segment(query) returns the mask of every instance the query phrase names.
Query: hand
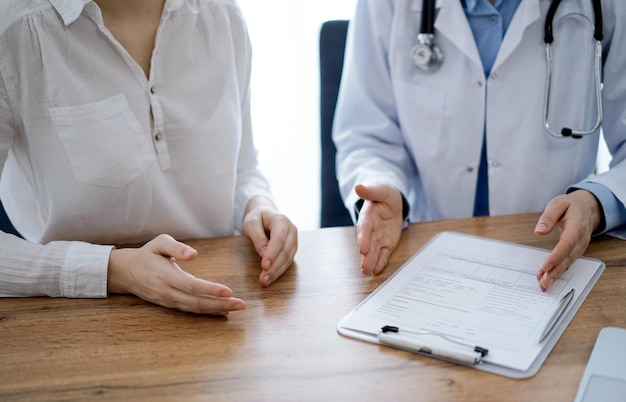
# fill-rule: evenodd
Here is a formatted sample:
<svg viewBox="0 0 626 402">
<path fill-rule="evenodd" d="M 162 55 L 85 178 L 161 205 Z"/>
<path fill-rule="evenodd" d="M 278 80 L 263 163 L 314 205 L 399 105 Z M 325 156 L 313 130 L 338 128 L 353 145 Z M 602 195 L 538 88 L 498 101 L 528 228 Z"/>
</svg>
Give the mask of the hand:
<svg viewBox="0 0 626 402">
<path fill-rule="evenodd" d="M 390 256 L 398 244 L 401 234 L 403 221 L 402 210 L 402 197 L 400 191 L 390 186 L 384 185 L 364 186 L 358 184 L 355 188 L 356 193 L 364 202 L 359 214 L 359 218 L 356 225 L 357 243 L 358 250 L 362 257 L 361 262 L 361 270 L 363 274 L 378 274 L 383 271 L 388 262 Z"/>
<path fill-rule="evenodd" d="M 544 292 L 550 287 L 558 276 L 565 272 L 574 261 L 584 253 L 590 242 L 592 234 L 597 228 L 601 221 L 601 209 L 599 203 L 593 194 L 584 190 L 577 190 L 569 194 L 557 196 L 549 202 L 539 220 L 534 232 L 539 235 L 545 235 L 551 232 L 555 227 L 559 229 L 559 241 L 553 250 L 547 257 L 537 275 L 540 287 Z"/>
<path fill-rule="evenodd" d="M 166 307 L 201 314 L 228 315 L 229 311 L 245 309 L 245 303 L 241 300 L 233 297 L 232 289 L 222 285 L 197 278 L 181 269 L 176 261 L 191 261 L 197 256 L 197 251 L 190 247 L 175 240 L 170 235 L 160 235 L 140 248 L 115 249 L 110 253 L 108 272 L 108 293 L 132 293 L 145 300 Z"/>
<path fill-rule="evenodd" d="M 262 286 L 268 286 L 275 281 L 292 265 L 298 244 L 296 226 L 284 215 L 279 213 L 271 201 L 264 197 L 256 197 L 248 202 L 244 218 L 243 227 L 244 234 L 251 239 L 257 252 L 261 258 L 261 273 L 258 278 Z"/>
</svg>

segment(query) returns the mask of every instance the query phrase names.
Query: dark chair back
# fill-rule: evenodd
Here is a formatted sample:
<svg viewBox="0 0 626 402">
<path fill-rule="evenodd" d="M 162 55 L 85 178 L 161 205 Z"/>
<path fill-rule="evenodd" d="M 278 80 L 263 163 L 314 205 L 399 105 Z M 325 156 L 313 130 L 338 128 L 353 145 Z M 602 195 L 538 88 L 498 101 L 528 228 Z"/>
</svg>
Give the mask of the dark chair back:
<svg viewBox="0 0 626 402">
<path fill-rule="evenodd" d="M 3 232 L 14 234 L 21 237 L 21 236 L 15 228 L 11 222 L 5 211 L 1 201 L 0 202 L 0 230 L 5 231 Z"/>
<path fill-rule="evenodd" d="M 332 139 L 332 127 L 343 66 L 344 53 L 348 24 L 348 20 L 335 20 L 326 22 L 321 26 L 319 47 L 320 57 L 320 78 L 321 90 L 320 97 L 321 131 L 321 227 L 340 226 L 349 226 L 353 224 L 350 216 L 344 205 L 340 195 L 336 177 L 335 164 L 336 149 Z"/>
</svg>

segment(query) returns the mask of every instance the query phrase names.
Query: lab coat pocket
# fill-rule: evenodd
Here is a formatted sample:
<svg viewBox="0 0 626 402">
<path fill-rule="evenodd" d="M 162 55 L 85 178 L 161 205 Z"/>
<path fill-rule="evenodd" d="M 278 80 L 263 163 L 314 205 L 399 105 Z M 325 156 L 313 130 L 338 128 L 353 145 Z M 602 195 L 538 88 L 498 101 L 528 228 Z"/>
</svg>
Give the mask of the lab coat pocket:
<svg viewBox="0 0 626 402">
<path fill-rule="evenodd" d="M 145 135 L 139 122 L 131 110 L 124 95 L 120 94 L 98 102 L 69 107 L 57 107 L 48 109 L 52 120 L 66 153 L 74 173 L 75 180 L 83 183 L 113 187 L 123 187 L 139 177 L 155 159 L 150 144 L 149 137 Z"/>
</svg>

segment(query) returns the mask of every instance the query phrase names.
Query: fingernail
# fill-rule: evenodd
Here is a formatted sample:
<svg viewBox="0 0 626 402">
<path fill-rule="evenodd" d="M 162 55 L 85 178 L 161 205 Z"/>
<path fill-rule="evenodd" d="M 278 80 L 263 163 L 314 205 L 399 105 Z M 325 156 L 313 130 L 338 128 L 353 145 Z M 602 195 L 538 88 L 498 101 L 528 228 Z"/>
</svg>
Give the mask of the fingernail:
<svg viewBox="0 0 626 402">
<path fill-rule="evenodd" d="M 241 310 L 245 308 L 245 304 L 241 302 L 237 302 L 239 303 L 235 303 L 233 307 L 236 310 Z"/>
<path fill-rule="evenodd" d="M 186 257 L 190 255 L 196 251 L 194 249 L 190 247 L 187 247 L 183 249 L 182 252 L 183 257 Z"/>
<path fill-rule="evenodd" d="M 268 286 L 272 283 L 272 279 L 270 275 L 268 274 L 263 277 L 263 281 L 266 286 Z"/>
<path fill-rule="evenodd" d="M 551 287 L 554 282 L 554 279 L 551 279 L 546 282 L 542 280 L 540 283 L 540 286 L 541 290 L 545 292 L 546 291 Z M 545 286 L 544 284 L 545 282 Z"/>
<path fill-rule="evenodd" d="M 543 232 L 547 230 L 547 225 L 543 223 L 538 223 L 535 228 L 535 232 Z"/>
</svg>

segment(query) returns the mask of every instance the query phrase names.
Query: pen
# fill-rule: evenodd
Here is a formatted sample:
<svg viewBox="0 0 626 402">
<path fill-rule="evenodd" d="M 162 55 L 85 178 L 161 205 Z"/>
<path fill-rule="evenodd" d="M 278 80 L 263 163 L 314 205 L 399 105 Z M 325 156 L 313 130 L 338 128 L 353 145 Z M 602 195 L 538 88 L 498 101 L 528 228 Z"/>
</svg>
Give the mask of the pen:
<svg viewBox="0 0 626 402">
<path fill-rule="evenodd" d="M 406 337 L 399 336 L 400 328 L 392 326 L 384 326 L 378 334 L 378 338 L 381 343 L 386 345 L 395 347 L 417 353 L 425 354 L 455 363 L 470 365 L 474 365 L 481 362 L 483 357 L 488 353 L 487 349 L 476 346 L 467 345 L 450 339 L 442 334 L 426 332 L 401 331 L 414 336 Z M 450 347 L 448 348 L 426 342 L 422 339 L 418 335 L 433 335 L 452 343 L 462 346 L 462 348 L 456 347 Z"/>
<path fill-rule="evenodd" d="M 575 293 L 575 291 L 573 288 L 560 300 L 559 305 L 555 311 L 546 325 L 537 342 L 540 343 L 544 340 L 554 327 L 557 322 L 560 318 L 572 300 Z"/>
</svg>

